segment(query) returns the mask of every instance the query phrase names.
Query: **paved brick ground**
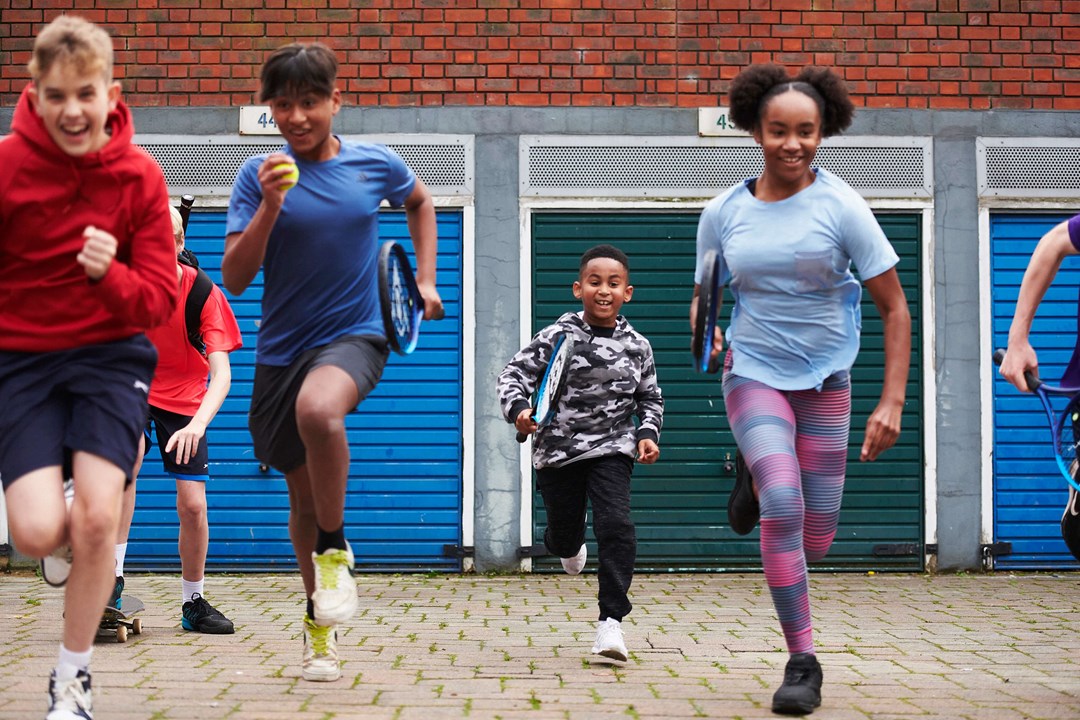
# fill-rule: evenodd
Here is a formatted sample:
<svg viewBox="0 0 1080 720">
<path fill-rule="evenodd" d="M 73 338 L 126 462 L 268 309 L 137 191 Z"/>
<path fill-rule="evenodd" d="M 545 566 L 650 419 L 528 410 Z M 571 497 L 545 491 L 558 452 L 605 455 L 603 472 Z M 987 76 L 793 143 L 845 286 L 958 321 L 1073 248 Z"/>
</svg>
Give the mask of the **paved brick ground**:
<svg viewBox="0 0 1080 720">
<path fill-rule="evenodd" d="M 147 601 L 143 633 L 124 644 L 98 642 L 93 663 L 97 720 L 244 718 L 297 720 L 483 718 L 765 718 L 787 656 L 760 575 L 639 575 L 632 590 L 635 610 L 624 624 L 632 658 L 624 665 L 595 663 L 589 654 L 595 616 L 595 576 L 362 576 L 357 620 L 340 630 L 344 678 L 328 685 L 299 680 L 301 585 L 296 575 L 212 576 L 206 595 L 238 623 L 236 636 L 204 636 L 183 632 L 178 621 L 179 580 L 174 576 L 132 575 L 127 590 Z M 824 704 L 812 717 L 845 720 L 1080 718 L 1080 575 L 999 575 L 814 575 L 812 581 L 819 654 L 825 673 Z M 62 595 L 31 574 L 0 575 L 0 719 L 42 718 L 47 680 L 59 642 Z"/>
</svg>

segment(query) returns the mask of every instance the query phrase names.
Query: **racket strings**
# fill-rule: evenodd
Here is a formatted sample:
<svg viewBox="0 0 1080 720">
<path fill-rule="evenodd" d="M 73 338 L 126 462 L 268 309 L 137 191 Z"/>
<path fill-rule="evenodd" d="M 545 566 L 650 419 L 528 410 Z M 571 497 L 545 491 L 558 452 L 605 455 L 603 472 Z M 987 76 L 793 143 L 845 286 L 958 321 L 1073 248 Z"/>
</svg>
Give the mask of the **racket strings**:
<svg viewBox="0 0 1080 720">
<path fill-rule="evenodd" d="M 1076 479 L 1077 465 L 1077 450 L 1080 443 L 1080 398 L 1074 398 L 1069 404 L 1060 427 L 1058 442 L 1058 450 L 1063 462 L 1064 466 L 1068 468 L 1071 475 Z"/>
<path fill-rule="evenodd" d="M 391 271 L 392 280 L 390 293 L 391 297 L 392 315 L 394 326 L 398 335 L 405 338 L 410 334 L 412 317 L 411 306 L 411 299 L 400 264 L 394 259 Z"/>
</svg>

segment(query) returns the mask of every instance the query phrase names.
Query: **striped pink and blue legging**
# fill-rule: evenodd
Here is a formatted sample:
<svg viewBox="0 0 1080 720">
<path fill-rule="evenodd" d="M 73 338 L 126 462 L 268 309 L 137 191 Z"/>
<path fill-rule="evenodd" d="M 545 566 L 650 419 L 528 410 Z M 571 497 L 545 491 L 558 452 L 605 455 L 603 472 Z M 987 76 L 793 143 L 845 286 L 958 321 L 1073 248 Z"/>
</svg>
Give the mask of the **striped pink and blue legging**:
<svg viewBox="0 0 1080 720">
<path fill-rule="evenodd" d="M 814 653 L 809 596 L 807 563 L 823 559 L 836 533 L 844 484 L 851 409 L 850 376 L 844 371 L 825 380 L 822 390 L 778 391 L 759 382 L 731 374 L 729 354 L 723 379 L 723 390 L 728 418 L 736 441 L 752 473 L 761 508 L 760 545 L 765 575 L 790 653 Z"/>
</svg>

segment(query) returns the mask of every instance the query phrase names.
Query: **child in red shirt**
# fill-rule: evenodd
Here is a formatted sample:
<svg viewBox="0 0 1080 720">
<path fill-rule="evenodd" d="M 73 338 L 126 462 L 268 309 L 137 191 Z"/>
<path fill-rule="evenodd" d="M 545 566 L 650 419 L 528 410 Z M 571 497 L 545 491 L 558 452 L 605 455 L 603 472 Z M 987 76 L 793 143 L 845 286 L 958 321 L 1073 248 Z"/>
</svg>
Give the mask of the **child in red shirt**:
<svg viewBox="0 0 1080 720">
<path fill-rule="evenodd" d="M 199 329 L 204 347 L 203 353 L 192 345 L 186 325 L 186 304 L 195 284 L 198 270 L 176 261 L 176 271 L 180 286 L 180 298 L 167 323 L 146 334 L 158 351 L 159 361 L 149 392 L 149 416 L 142 451 L 132 476 L 137 477 L 154 428 L 165 470 L 176 480 L 177 510 L 180 523 L 179 547 L 182 571 L 181 623 L 185 630 L 214 634 L 232 634 L 234 625 L 203 597 L 204 573 L 209 537 L 205 485 L 209 479 L 206 431 L 228 394 L 231 384 L 229 353 L 241 347 L 242 339 L 235 317 L 222 291 L 214 284 L 202 309 Z M 129 532 L 135 505 L 135 485 L 133 481 L 125 496 L 124 512 L 116 547 L 116 578 L 113 598 L 115 607 L 121 607 L 124 584 L 123 572 Z M 177 255 L 184 249 L 184 230 L 179 211 L 170 207 Z"/>
</svg>

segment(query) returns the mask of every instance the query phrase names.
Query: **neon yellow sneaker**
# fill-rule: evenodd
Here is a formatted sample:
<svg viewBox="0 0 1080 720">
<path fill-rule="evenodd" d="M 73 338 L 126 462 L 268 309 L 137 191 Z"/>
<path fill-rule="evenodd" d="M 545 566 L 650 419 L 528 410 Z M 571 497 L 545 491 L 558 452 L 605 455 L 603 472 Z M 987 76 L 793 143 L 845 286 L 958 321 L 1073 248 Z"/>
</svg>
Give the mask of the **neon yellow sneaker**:
<svg viewBox="0 0 1080 720">
<path fill-rule="evenodd" d="M 341 672 L 336 646 L 337 633 L 335 628 L 317 625 L 305 612 L 303 623 L 304 627 L 304 647 L 302 663 L 302 676 L 304 680 L 318 682 L 331 682 L 340 678 Z"/>
<path fill-rule="evenodd" d="M 356 612 L 358 607 L 357 587 L 353 576 L 354 556 L 350 546 L 346 542 L 346 550 L 330 549 L 320 554 L 313 553 L 312 558 L 315 571 L 315 591 L 312 596 L 315 623 L 321 626 L 332 626 L 350 620 Z"/>
</svg>

